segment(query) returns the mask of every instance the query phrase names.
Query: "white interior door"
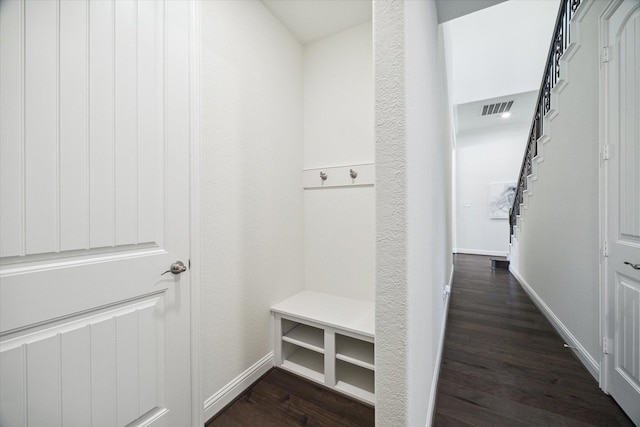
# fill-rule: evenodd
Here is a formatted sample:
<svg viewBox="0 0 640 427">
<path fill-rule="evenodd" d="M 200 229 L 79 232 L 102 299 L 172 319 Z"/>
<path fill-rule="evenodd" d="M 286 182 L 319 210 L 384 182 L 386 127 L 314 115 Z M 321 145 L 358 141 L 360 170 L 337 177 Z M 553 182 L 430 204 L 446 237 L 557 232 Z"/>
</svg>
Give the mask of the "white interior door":
<svg viewBox="0 0 640 427">
<path fill-rule="evenodd" d="M 605 366 L 605 388 L 615 399 L 635 423 L 640 425 L 640 0 L 626 0 L 613 3 L 610 9 L 610 17 L 604 22 L 609 54 L 609 62 L 605 63 L 607 104 L 606 123 L 606 135 L 610 156 L 606 163 L 607 197 L 607 238 L 609 249 L 606 271 L 607 289 L 607 334 L 609 342 Z"/>
<path fill-rule="evenodd" d="M 176 260 L 189 261 L 189 2 L 134 0 L 1 0 L 0 11 L 0 426 L 115 426 L 134 425 L 191 426 L 190 333 L 190 273 L 160 275 Z"/>
</svg>

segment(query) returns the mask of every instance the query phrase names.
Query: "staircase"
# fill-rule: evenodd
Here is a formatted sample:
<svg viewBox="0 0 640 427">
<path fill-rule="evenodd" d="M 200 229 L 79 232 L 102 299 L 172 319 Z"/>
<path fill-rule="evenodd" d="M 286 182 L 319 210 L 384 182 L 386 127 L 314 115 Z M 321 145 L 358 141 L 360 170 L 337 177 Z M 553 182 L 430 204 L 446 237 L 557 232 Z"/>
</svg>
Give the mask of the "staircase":
<svg viewBox="0 0 640 427">
<path fill-rule="evenodd" d="M 575 53 L 579 47 L 574 20 L 584 7 L 580 7 L 582 3 L 587 3 L 591 0 L 562 0 L 556 21 L 555 28 L 548 53 L 538 97 L 527 144 L 519 175 L 515 197 L 509 216 L 510 241 L 512 245 L 524 220 L 529 200 L 533 195 L 532 183 L 538 179 L 538 165 L 544 160 L 543 153 L 544 146 L 550 139 L 549 130 L 551 121 L 557 115 L 558 95 L 563 89 L 567 83 L 566 63 Z"/>
</svg>

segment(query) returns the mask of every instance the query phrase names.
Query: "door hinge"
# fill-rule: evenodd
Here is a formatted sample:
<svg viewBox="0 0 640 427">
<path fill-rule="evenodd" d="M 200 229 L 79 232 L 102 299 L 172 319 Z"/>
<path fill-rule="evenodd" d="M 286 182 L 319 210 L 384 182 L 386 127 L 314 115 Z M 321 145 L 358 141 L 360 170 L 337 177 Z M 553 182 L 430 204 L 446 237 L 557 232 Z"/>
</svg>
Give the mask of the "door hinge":
<svg viewBox="0 0 640 427">
<path fill-rule="evenodd" d="M 609 354 L 609 346 L 608 339 L 605 337 L 603 337 L 602 342 L 602 350 L 603 354 Z"/>
<path fill-rule="evenodd" d="M 602 62 L 605 63 L 610 61 L 609 49 L 610 48 L 605 46 L 602 50 Z"/>
<path fill-rule="evenodd" d="M 609 160 L 609 155 L 610 157 L 609 150 L 609 145 L 607 144 L 603 146 L 602 157 L 603 160 Z"/>
<path fill-rule="evenodd" d="M 604 241 L 603 244 L 602 251 L 602 255 L 603 257 L 607 257 L 609 256 L 608 245 L 607 241 Z"/>
</svg>

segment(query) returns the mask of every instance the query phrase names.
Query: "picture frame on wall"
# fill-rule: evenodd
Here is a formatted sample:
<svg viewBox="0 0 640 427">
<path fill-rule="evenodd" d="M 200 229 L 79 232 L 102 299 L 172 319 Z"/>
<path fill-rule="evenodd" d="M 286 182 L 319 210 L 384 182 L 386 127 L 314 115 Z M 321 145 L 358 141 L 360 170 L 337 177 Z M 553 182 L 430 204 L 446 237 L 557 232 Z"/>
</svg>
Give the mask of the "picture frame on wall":
<svg viewBox="0 0 640 427">
<path fill-rule="evenodd" d="M 508 219 L 510 210 L 513 204 L 516 192 L 516 182 L 491 182 L 489 185 L 489 219 Z"/>
</svg>

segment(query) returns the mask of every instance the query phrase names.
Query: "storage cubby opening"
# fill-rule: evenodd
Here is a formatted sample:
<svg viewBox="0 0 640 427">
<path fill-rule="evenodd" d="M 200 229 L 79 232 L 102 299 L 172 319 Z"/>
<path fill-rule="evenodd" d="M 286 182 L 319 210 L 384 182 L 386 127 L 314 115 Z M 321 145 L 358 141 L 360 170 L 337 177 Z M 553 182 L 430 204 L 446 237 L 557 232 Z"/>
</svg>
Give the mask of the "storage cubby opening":
<svg viewBox="0 0 640 427">
<path fill-rule="evenodd" d="M 374 343 L 336 333 L 336 359 L 356 365 L 370 370 L 374 370 Z"/>
<path fill-rule="evenodd" d="M 281 319 L 282 325 L 282 334 L 285 335 L 291 330 L 300 324 L 301 323 L 297 322 L 286 319 L 282 318 L 284 319 Z"/>
<path fill-rule="evenodd" d="M 353 364 L 339 360 L 336 360 L 336 388 L 355 397 L 371 402 L 375 401 L 374 378 L 374 371 L 357 366 Z"/>
<path fill-rule="evenodd" d="M 292 371 L 320 382 L 324 382 L 324 358 L 322 354 L 284 341 L 283 346 L 283 361 L 282 366 Z"/>
<path fill-rule="evenodd" d="M 282 319 L 283 323 L 282 327 L 283 329 L 283 341 L 303 347 L 309 350 L 315 351 L 320 353 L 324 353 L 324 330 L 301 323 L 290 321 L 286 319 Z"/>
</svg>

